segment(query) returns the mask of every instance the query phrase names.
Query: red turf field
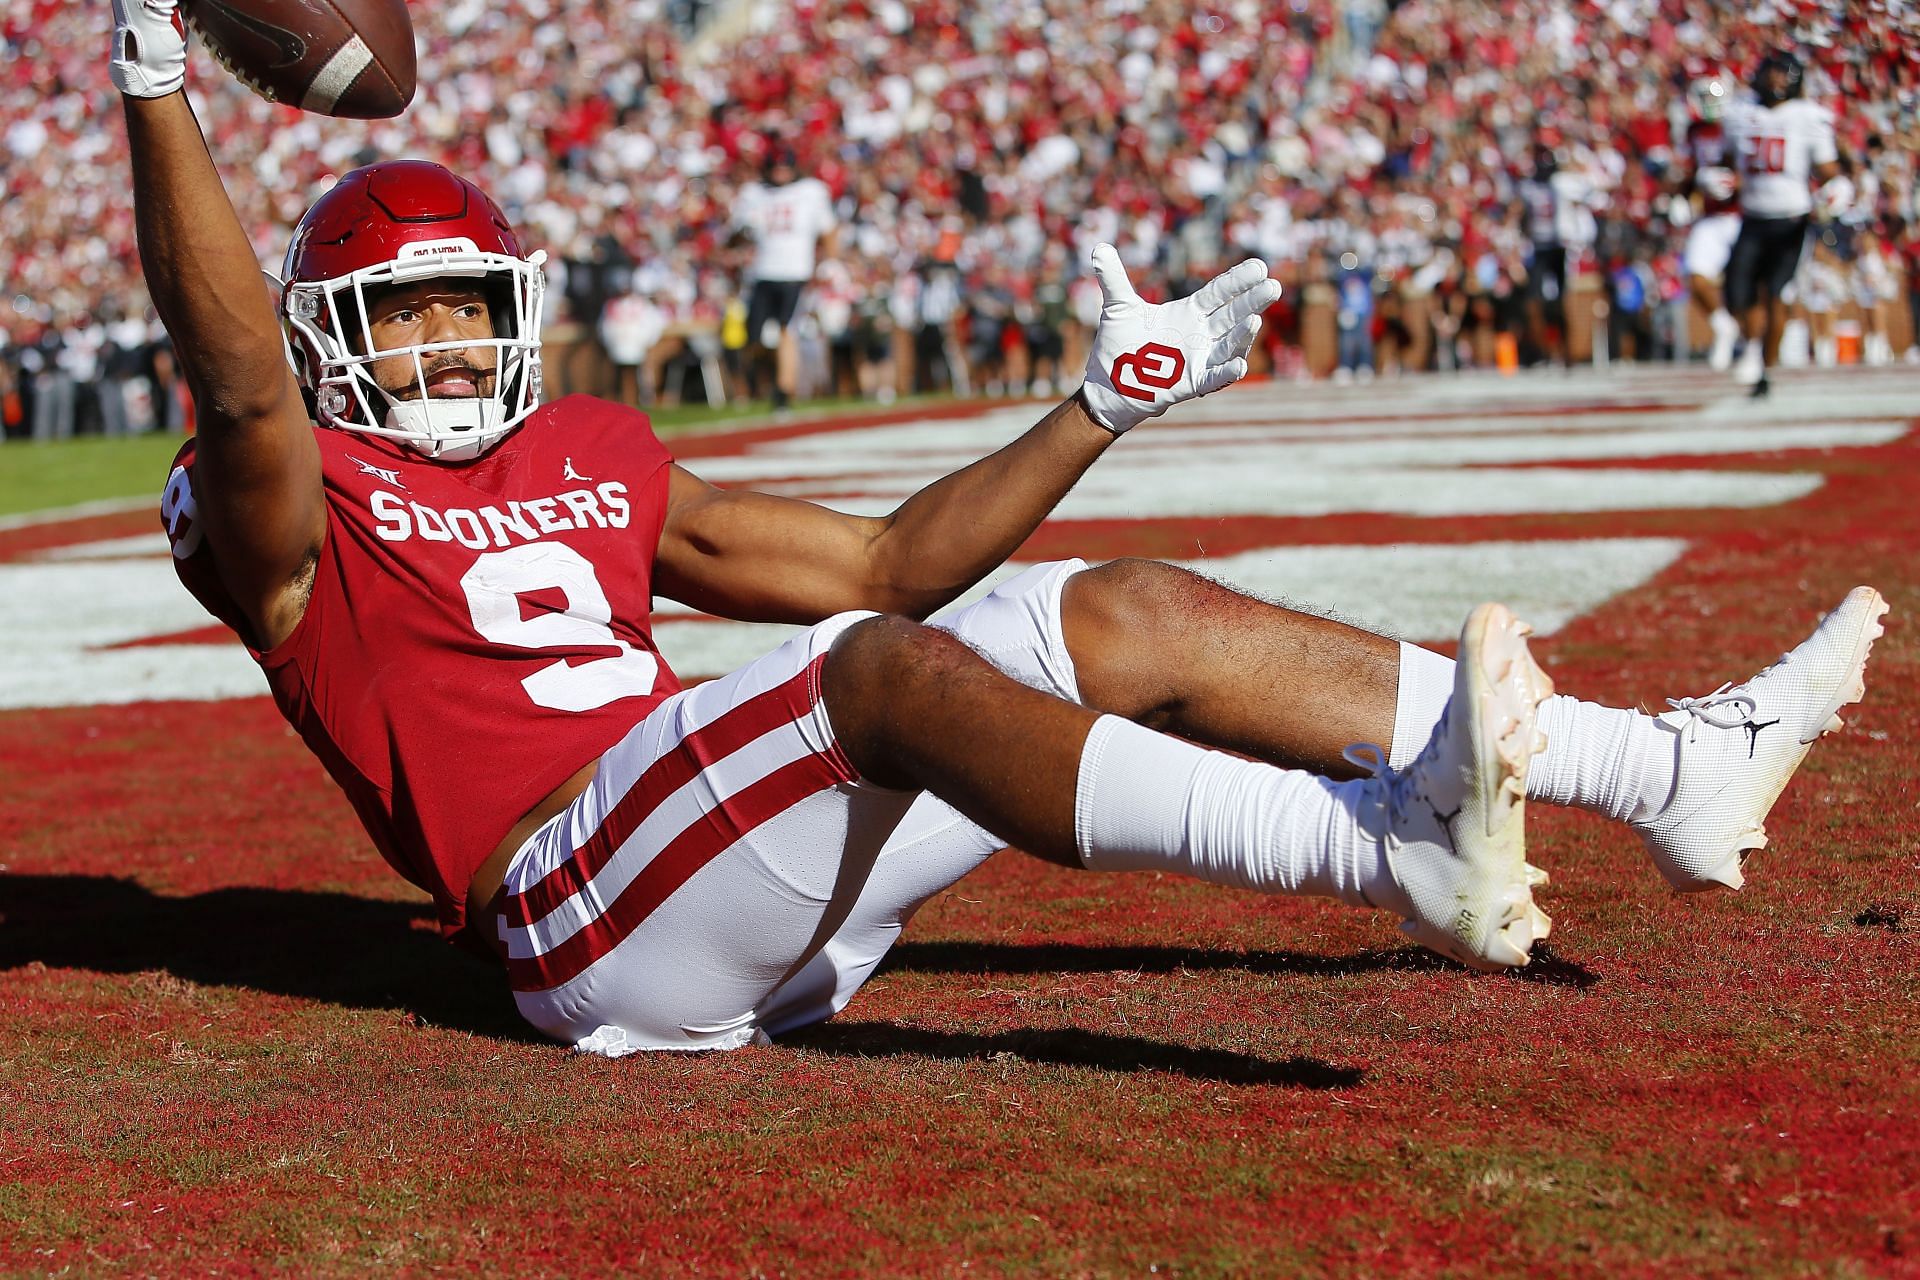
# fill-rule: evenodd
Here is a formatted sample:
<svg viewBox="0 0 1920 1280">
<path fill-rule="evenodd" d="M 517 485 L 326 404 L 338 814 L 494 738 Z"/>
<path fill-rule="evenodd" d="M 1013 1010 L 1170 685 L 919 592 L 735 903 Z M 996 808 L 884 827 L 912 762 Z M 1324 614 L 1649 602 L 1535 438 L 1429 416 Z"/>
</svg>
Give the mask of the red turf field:
<svg viewBox="0 0 1920 1280">
<path fill-rule="evenodd" d="M 1340 548 L 1272 564 L 1391 584 L 1384 618 L 1358 598 L 1323 602 L 1423 635 L 1460 595 L 1512 579 L 1517 605 L 1571 618 L 1536 646 L 1562 689 L 1625 704 L 1705 692 L 1772 659 L 1857 581 L 1878 585 L 1895 609 L 1868 673 L 1868 697 L 1785 794 L 1741 895 L 1675 899 L 1619 829 L 1536 806 L 1531 836 L 1555 937 L 1523 974 L 1475 978 L 1402 944 L 1385 920 L 1318 903 L 1250 898 L 1171 879 L 1085 878 L 1006 855 L 923 913 L 890 963 L 839 1021 L 768 1050 L 600 1061 L 536 1041 L 519 1027 L 498 976 L 435 940 L 423 899 L 391 876 L 265 699 L 188 697 L 192 663 L 155 678 L 166 700 L 92 706 L 131 679 L 99 652 L 188 653 L 206 636 L 126 575 L 172 577 L 146 541 L 63 562 L 49 550 L 153 533 L 146 513 L 0 532 L 1 680 L 20 709 L 0 711 L 0 966 L 5 968 L 0 1268 L 17 1274 L 425 1272 L 854 1275 L 987 1274 L 1920 1275 L 1920 799 L 1910 755 L 1920 708 L 1910 604 L 1920 597 L 1920 374 L 1858 373 L 1790 377 L 1757 412 L 1694 374 L 1405 385 L 1338 394 L 1269 386 L 1222 398 L 1211 418 L 1146 428 L 1113 456 L 1115 482 L 1037 536 L 1027 555 L 1253 556 L 1262 548 Z M 813 425 L 695 442 L 688 464 L 804 492 L 878 501 L 953 450 L 989 448 L 1006 430 L 961 420 L 871 435 Z M 45 621 L 60 564 L 88 583 L 85 655 Z M 1525 469 L 1566 500 L 1515 509 Z"/>
</svg>

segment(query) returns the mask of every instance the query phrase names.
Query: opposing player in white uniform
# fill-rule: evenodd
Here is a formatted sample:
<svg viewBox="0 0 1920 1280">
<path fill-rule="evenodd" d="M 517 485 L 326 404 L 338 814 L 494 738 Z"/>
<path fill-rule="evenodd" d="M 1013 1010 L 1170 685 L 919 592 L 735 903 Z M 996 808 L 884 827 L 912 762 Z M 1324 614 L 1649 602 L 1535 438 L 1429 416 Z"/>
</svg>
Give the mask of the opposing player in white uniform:
<svg viewBox="0 0 1920 1280">
<path fill-rule="evenodd" d="M 1685 150 L 1690 168 L 1685 183 L 1699 203 L 1688 230 L 1683 256 L 1691 296 L 1708 315 L 1713 337 L 1709 355 L 1709 367 L 1721 372 L 1729 368 L 1740 333 L 1739 324 L 1723 304 L 1722 278 L 1740 227 L 1738 183 L 1723 121 L 1730 95 L 1726 82 L 1716 75 L 1697 80 L 1689 89 L 1688 102 L 1691 117 Z"/>
<path fill-rule="evenodd" d="M 754 237 L 755 255 L 749 274 L 751 280 L 748 311 L 748 339 L 775 353 L 776 363 L 773 401 L 776 409 L 784 408 L 796 390 L 799 366 L 798 347 L 790 328 L 803 290 L 813 277 L 821 248 L 838 226 L 830 191 L 819 178 L 799 178 L 794 153 L 783 144 L 776 144 L 765 160 L 763 181 L 742 188 L 734 222 Z"/>
<path fill-rule="evenodd" d="M 1799 266 L 1814 204 L 1813 182 L 1824 183 L 1820 195 L 1823 206 L 1844 207 L 1852 198 L 1851 182 L 1840 174 L 1831 113 L 1826 108 L 1802 97 L 1803 79 L 1800 62 L 1790 54 L 1776 51 L 1762 60 L 1753 79 L 1757 101 L 1745 102 L 1728 114 L 1727 135 L 1739 179 L 1741 226 L 1727 265 L 1726 302 L 1742 326 L 1745 343 L 1734 370 L 1737 383 L 1752 386 L 1754 396 L 1766 395 L 1769 348 L 1776 348 L 1785 317 L 1781 294 Z"/>
<path fill-rule="evenodd" d="M 1860 587 L 1795 651 L 1745 684 L 1677 702 L 1663 718 L 1552 697 L 1511 614 L 1483 604 L 1463 629 L 1459 661 L 1248 598 L 1177 568 L 1145 560 L 1038 565 L 972 607 L 947 606 L 1021 545 L 1076 480 L 1130 428 L 1236 381 L 1277 286 L 1255 259 L 1164 305 L 1140 299 L 1110 245 L 1092 255 L 1103 298 L 1084 386 L 1009 445 L 924 487 L 886 517 L 853 516 L 774 494 L 714 488 L 676 465 L 638 412 L 582 397 L 540 404 L 539 263 L 479 189 L 427 162 L 391 162 L 350 173 L 300 221 L 278 313 L 183 93 L 186 50 L 174 0 L 117 0 L 112 78 L 125 97 L 139 245 L 150 289 L 203 409 L 199 431 L 162 502 L 177 568 L 268 671 L 276 703 L 343 789 L 383 855 L 434 895 L 444 931 L 494 946 L 523 1015 L 545 1033 L 595 1051 L 732 1048 L 833 1014 L 852 996 L 919 905 L 1007 843 L 1074 869 L 1168 871 L 1264 893 L 1312 893 L 1397 913 L 1420 943 L 1479 969 L 1521 965 L 1549 922 L 1534 904 L 1522 822 L 1529 794 L 1628 822 L 1677 888 L 1738 887 L 1770 807 L 1813 743 L 1857 697 L 1884 602 Z M 722 617 L 809 624 L 773 653 L 715 682 L 678 690 L 650 641 L 653 591 Z"/>
</svg>

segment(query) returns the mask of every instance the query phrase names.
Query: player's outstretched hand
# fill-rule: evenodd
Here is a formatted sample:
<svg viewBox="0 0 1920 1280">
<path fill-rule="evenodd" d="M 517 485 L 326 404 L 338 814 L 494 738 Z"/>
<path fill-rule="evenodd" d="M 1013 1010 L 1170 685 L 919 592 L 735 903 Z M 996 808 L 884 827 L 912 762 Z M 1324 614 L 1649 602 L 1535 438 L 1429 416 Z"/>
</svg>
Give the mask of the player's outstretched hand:
<svg viewBox="0 0 1920 1280">
<path fill-rule="evenodd" d="M 1727 200 L 1732 198 L 1738 187 L 1738 176 L 1731 168 L 1723 166 L 1704 166 L 1695 173 L 1695 184 L 1704 195 L 1713 200 Z"/>
<path fill-rule="evenodd" d="M 1175 405 L 1229 385 L 1247 374 L 1246 356 L 1261 325 L 1260 314 L 1280 298 L 1281 286 L 1270 278 L 1266 262 L 1251 258 L 1217 276 L 1189 297 L 1158 305 L 1146 303 L 1136 293 L 1113 245 L 1102 243 L 1092 253 L 1092 268 L 1105 298 L 1081 395 L 1094 421 L 1117 435 Z"/>
<path fill-rule="evenodd" d="M 1820 220 L 1827 221 L 1842 217 L 1854 204 L 1856 197 L 1856 188 L 1851 178 L 1845 174 L 1837 174 L 1819 187 L 1815 198 L 1816 212 Z"/>
<path fill-rule="evenodd" d="M 176 0 L 112 0 L 114 27 L 110 66 L 111 80 L 124 95 L 143 98 L 158 98 L 183 88 L 186 59 L 186 31 Z"/>
</svg>

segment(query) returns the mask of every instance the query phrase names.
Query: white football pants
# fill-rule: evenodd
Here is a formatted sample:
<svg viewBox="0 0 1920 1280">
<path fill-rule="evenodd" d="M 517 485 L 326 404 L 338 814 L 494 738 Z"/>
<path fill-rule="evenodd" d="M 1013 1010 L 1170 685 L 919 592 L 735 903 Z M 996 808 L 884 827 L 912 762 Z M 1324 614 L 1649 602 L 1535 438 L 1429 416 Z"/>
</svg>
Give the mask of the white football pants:
<svg viewBox="0 0 1920 1280">
<path fill-rule="evenodd" d="M 820 699 L 819 672 L 834 638 L 870 613 L 854 612 L 827 619 L 735 673 L 670 697 L 603 756 L 591 786 L 530 838 L 508 867 L 499 929 L 519 1010 L 541 1032 L 609 1056 L 646 1049 L 728 1049 L 824 1019 L 844 1008 L 923 902 L 971 872 L 1004 843 L 929 794 L 877 788 L 860 780 L 837 746 Z M 1021 683 L 1077 702 L 1079 692 L 1059 621 L 1062 586 L 1086 564 L 1072 560 L 1033 567 L 977 603 L 932 618 Z"/>
</svg>

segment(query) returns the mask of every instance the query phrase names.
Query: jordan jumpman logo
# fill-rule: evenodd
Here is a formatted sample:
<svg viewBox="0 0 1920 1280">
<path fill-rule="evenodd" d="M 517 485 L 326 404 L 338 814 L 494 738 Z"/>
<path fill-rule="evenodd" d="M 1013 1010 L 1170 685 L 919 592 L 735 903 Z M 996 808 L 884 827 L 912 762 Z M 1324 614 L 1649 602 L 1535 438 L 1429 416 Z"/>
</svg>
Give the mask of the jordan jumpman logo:
<svg viewBox="0 0 1920 1280">
<path fill-rule="evenodd" d="M 565 460 L 563 479 L 576 482 L 591 483 L 592 478 L 579 474 L 568 456 Z"/>
</svg>

